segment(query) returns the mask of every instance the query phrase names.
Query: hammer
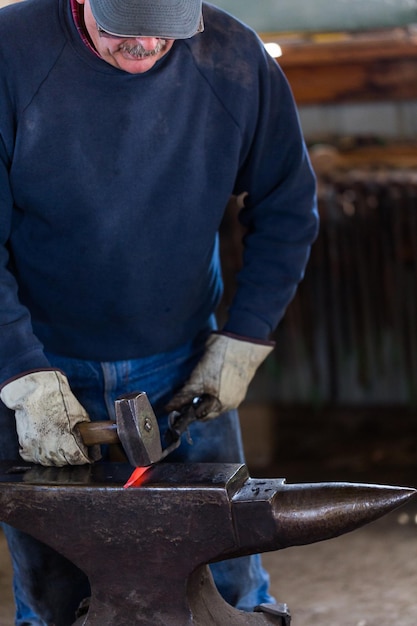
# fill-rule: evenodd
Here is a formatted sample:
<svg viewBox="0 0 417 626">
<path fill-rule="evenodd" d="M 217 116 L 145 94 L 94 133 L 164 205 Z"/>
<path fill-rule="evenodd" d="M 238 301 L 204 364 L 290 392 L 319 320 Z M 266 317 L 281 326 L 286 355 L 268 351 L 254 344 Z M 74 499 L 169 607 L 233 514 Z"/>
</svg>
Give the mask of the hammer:
<svg viewBox="0 0 417 626">
<path fill-rule="evenodd" d="M 90 446 L 100 444 L 108 444 L 121 443 L 123 449 L 130 464 L 135 467 L 147 467 L 162 460 L 180 445 L 182 435 L 188 428 L 189 424 L 196 420 L 203 420 L 208 413 L 214 398 L 207 395 L 194 398 L 192 402 L 186 405 L 179 411 L 174 411 L 168 416 L 169 425 L 165 437 L 166 447 L 162 450 L 160 432 L 156 416 L 145 392 L 134 392 L 115 400 L 116 421 L 79 422 L 78 428 L 85 445 Z"/>
</svg>

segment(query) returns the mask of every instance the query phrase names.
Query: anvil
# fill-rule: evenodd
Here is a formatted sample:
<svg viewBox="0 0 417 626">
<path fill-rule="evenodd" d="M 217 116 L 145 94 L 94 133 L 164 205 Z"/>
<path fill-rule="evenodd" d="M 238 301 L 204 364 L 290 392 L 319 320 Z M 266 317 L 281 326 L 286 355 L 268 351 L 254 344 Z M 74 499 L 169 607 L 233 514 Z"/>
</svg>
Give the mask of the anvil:
<svg viewBox="0 0 417 626">
<path fill-rule="evenodd" d="M 74 622 L 79 626 L 236 626 L 288 623 L 278 616 L 263 611 L 250 613 L 238 611 L 225 602 L 215 588 L 207 564 L 220 560 L 324 540 L 352 530 L 374 520 L 402 504 L 416 493 L 414 489 L 379 485 L 339 483 L 286 484 L 284 479 L 252 479 L 245 465 L 225 464 L 179 464 L 161 463 L 147 470 L 141 487 L 129 489 L 122 488 L 132 470 L 129 464 L 106 463 L 89 466 L 51 468 L 4 461 L 0 466 L 0 520 L 30 534 L 61 553 L 86 573 L 91 583 L 91 601 L 87 615 Z"/>
</svg>

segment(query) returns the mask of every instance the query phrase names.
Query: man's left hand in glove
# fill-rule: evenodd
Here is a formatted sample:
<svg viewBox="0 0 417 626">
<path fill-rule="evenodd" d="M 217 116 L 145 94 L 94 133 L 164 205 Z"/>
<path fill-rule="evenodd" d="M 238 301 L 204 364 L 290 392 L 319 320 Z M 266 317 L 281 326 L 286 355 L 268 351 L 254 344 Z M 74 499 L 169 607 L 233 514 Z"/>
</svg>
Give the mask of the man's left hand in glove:
<svg viewBox="0 0 417 626">
<path fill-rule="evenodd" d="M 210 395 L 214 399 L 210 404 L 207 414 L 200 414 L 199 418 L 211 419 L 229 410 L 237 408 L 244 399 L 246 395 L 248 387 L 260 365 L 274 348 L 274 342 L 265 342 L 225 333 L 215 333 L 211 334 L 206 343 L 206 349 L 201 359 L 180 391 L 174 396 L 166 407 L 168 411 L 179 410 L 185 405 L 191 403 L 196 396 Z M 206 403 L 202 403 L 203 411 Z"/>
</svg>

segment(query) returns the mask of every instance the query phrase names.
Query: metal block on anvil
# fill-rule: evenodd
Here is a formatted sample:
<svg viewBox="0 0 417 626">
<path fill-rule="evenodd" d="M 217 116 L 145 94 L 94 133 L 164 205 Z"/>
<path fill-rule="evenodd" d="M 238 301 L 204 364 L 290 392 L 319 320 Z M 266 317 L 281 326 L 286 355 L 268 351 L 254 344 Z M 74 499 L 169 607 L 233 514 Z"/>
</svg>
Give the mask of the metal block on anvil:
<svg viewBox="0 0 417 626">
<path fill-rule="evenodd" d="M 77 624 L 88 626 L 203 626 L 289 624 L 289 614 L 272 614 L 266 606 L 264 612 L 245 613 L 230 606 L 218 594 L 206 564 L 251 553 L 276 550 L 293 545 L 302 545 L 334 537 L 370 522 L 399 506 L 416 493 L 414 489 L 397 487 L 344 483 L 286 484 L 284 479 L 251 479 L 245 465 L 209 464 L 158 464 L 146 471 L 141 487 L 129 489 L 122 488 L 131 471 L 131 465 L 111 463 L 77 467 L 50 468 L 10 462 L 0 464 L 0 519 L 44 542 L 68 558 L 87 574 L 91 583 L 92 593 L 89 611 Z"/>
</svg>

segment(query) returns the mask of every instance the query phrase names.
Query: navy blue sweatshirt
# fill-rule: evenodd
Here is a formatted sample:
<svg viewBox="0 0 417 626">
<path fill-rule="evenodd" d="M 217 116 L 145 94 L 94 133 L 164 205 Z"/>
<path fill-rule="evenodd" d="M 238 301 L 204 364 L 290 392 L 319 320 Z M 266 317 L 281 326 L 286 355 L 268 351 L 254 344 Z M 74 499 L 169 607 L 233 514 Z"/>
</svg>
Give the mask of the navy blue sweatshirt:
<svg viewBox="0 0 417 626">
<path fill-rule="evenodd" d="M 204 5 L 205 31 L 189 40 L 176 41 L 172 49 L 147 73 L 133 75 L 116 68 L 99 58 L 84 44 L 74 24 L 68 0 L 28 0 L 0 10 L 0 382 L 30 369 L 48 366 L 43 349 L 71 357 L 106 361 L 136 358 L 174 349 L 195 337 L 217 306 L 223 290 L 218 252 L 218 231 L 230 194 L 248 193 L 240 218 L 247 230 L 243 267 L 239 275 L 237 292 L 229 313 L 226 331 L 265 340 L 277 325 L 302 278 L 311 245 L 317 233 L 315 186 L 291 93 L 278 64 L 268 56 L 255 32 L 211 5 Z"/>
</svg>

